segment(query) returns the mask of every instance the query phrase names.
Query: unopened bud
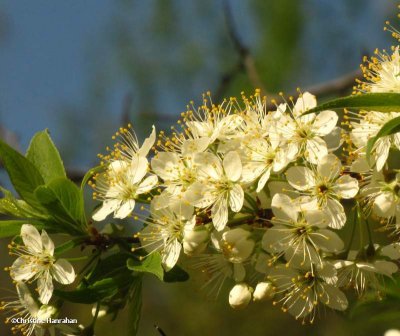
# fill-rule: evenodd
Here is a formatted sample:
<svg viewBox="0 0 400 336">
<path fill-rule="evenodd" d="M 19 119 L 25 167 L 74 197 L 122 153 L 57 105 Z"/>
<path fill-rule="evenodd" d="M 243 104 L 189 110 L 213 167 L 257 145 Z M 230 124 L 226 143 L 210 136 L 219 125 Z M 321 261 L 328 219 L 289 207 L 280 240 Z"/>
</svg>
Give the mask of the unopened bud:
<svg viewBox="0 0 400 336">
<path fill-rule="evenodd" d="M 250 232 L 241 228 L 237 228 L 228 231 L 223 234 L 220 246 L 226 258 L 231 262 L 236 263 L 240 263 L 247 259 L 252 254 L 255 244 L 253 240 L 249 238 L 251 234 Z"/>
<path fill-rule="evenodd" d="M 246 307 L 249 303 L 251 301 L 252 295 L 252 289 L 245 283 L 241 283 L 236 285 L 231 289 L 231 290 L 229 294 L 229 303 L 233 309 L 242 309 Z"/>
<path fill-rule="evenodd" d="M 258 283 L 253 294 L 253 300 L 256 301 L 261 301 L 265 300 L 272 299 L 275 293 L 275 290 L 271 282 L 261 282 L 259 283 Z"/>
</svg>

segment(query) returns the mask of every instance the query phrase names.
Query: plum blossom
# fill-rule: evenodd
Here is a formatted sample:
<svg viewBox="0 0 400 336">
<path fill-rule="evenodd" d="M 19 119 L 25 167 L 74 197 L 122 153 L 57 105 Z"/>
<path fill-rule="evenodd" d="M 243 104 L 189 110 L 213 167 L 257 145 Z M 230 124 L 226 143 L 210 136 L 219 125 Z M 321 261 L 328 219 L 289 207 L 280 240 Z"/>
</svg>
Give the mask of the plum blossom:
<svg viewBox="0 0 400 336">
<path fill-rule="evenodd" d="M 70 284 L 75 280 L 75 272 L 73 267 L 66 259 L 56 259 L 54 255 L 54 244 L 44 229 L 41 234 L 33 225 L 25 224 L 21 226 L 21 237 L 24 245 L 11 245 L 12 253 L 19 256 L 14 262 L 10 268 L 10 274 L 13 280 L 18 282 L 38 280 L 38 288 L 39 298 L 42 303 L 47 304 L 51 299 L 53 292 L 53 279 L 58 282 L 65 285 Z"/>
</svg>

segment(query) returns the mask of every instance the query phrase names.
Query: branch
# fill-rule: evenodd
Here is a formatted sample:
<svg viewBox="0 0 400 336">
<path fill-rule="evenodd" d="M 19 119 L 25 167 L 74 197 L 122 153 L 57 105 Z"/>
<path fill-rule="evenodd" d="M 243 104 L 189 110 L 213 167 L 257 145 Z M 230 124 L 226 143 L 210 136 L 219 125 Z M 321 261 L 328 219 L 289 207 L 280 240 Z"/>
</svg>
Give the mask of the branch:
<svg viewBox="0 0 400 336">
<path fill-rule="evenodd" d="M 255 88 L 260 88 L 262 95 L 266 95 L 267 93 L 256 68 L 254 59 L 251 54 L 249 49 L 240 38 L 236 29 L 229 0 L 224 0 L 224 11 L 225 19 L 229 36 L 233 43 L 233 45 L 238 54 L 239 58 L 237 62 L 232 69 L 223 75 L 219 86 L 216 91 L 216 96 L 217 100 L 221 100 L 229 85 L 239 72 L 245 71 L 250 81 Z"/>
</svg>

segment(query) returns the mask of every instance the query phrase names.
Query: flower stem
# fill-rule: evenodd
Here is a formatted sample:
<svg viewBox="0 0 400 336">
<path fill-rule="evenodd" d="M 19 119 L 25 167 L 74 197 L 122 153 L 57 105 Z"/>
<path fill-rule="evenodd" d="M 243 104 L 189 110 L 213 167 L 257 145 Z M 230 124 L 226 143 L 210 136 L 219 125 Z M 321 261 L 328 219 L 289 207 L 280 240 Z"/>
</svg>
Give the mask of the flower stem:
<svg viewBox="0 0 400 336">
<path fill-rule="evenodd" d="M 345 251 L 345 257 L 347 258 L 348 253 L 350 252 L 351 246 L 352 246 L 355 235 L 356 228 L 358 225 L 358 208 L 356 211 L 356 208 L 353 208 L 354 212 L 353 225 L 349 242 L 347 247 Z"/>
</svg>

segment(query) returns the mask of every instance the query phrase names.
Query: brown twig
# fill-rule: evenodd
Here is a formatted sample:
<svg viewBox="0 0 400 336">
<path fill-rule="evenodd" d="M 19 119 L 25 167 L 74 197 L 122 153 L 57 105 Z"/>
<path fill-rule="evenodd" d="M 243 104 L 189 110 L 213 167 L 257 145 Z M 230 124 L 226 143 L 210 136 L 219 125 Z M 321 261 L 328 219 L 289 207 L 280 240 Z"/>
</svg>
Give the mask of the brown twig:
<svg viewBox="0 0 400 336">
<path fill-rule="evenodd" d="M 229 0 L 224 0 L 224 11 L 226 24 L 229 36 L 237 53 L 239 58 L 236 64 L 232 68 L 232 69 L 223 75 L 219 86 L 216 91 L 216 96 L 217 100 L 221 100 L 229 86 L 229 85 L 240 72 L 245 71 L 250 81 L 255 88 L 259 88 L 264 96 L 267 94 L 266 90 L 256 68 L 254 59 L 251 54 L 250 50 L 243 42 L 239 36 L 237 29 L 236 29 L 232 12 L 230 5 Z"/>
</svg>

